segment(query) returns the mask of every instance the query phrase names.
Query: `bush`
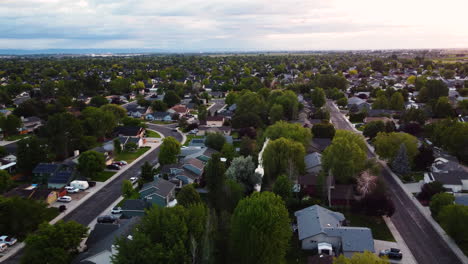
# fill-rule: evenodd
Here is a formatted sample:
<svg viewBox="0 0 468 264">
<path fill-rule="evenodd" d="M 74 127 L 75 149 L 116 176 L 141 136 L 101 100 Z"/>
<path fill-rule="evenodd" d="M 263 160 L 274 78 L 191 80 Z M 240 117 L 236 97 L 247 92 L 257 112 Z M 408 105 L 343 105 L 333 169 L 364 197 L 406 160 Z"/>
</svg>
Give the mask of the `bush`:
<svg viewBox="0 0 468 264">
<path fill-rule="evenodd" d="M 312 130 L 313 137 L 318 138 L 330 138 L 330 139 L 334 137 L 335 133 L 336 132 L 334 127 L 333 124 L 326 122 L 328 123 L 321 123 L 313 125 Z"/>
<path fill-rule="evenodd" d="M 354 113 L 356 114 L 351 113 L 349 117 L 350 122 L 355 123 L 361 123 L 363 122 L 365 117 L 366 117 L 366 113 L 360 112 L 362 113 Z"/>
</svg>

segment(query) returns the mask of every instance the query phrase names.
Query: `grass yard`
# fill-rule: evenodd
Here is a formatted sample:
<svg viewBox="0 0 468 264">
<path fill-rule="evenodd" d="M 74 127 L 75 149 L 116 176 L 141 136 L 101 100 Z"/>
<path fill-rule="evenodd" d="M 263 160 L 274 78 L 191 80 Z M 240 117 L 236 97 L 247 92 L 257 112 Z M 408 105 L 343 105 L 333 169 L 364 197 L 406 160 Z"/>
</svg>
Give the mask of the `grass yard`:
<svg viewBox="0 0 468 264">
<path fill-rule="evenodd" d="M 100 182 L 104 182 L 108 179 L 111 178 L 115 173 L 116 175 L 116 171 L 104 171 L 100 173 L 99 172 L 98 176 L 93 178 L 92 180 Z"/>
<path fill-rule="evenodd" d="M 151 121 L 151 123 L 156 124 L 164 124 L 162 125 L 167 124 L 171 124 L 176 122 L 174 121 Z"/>
<path fill-rule="evenodd" d="M 200 136 L 189 134 L 186 136 L 187 138 L 184 144 L 182 145 L 184 146 L 188 146 L 192 139 L 196 138 L 199 139 L 203 138 L 203 136 Z"/>
<path fill-rule="evenodd" d="M 161 135 L 158 133 L 152 130 L 146 130 L 146 137 L 157 138 L 161 138 Z"/>
<path fill-rule="evenodd" d="M 136 159 L 142 155 L 150 149 L 150 147 L 142 147 L 137 150 L 138 151 L 132 152 L 122 151 L 121 153 L 117 154 L 114 160 L 117 161 L 123 160 L 129 163 L 133 162 Z"/>
<path fill-rule="evenodd" d="M 290 264 L 297 263 L 307 263 L 307 258 L 310 254 L 310 256 L 315 255 L 313 254 L 317 252 L 302 250 L 301 247 L 301 242 L 299 241 L 297 233 L 296 233 L 291 237 L 290 246 L 290 247 L 286 255 L 286 263 Z"/>
<path fill-rule="evenodd" d="M 376 217 L 346 212 L 343 213 L 348 221 L 350 226 L 359 227 L 366 227 L 371 228 L 374 239 L 388 241 L 396 241 L 387 226 L 384 220 L 380 217 Z"/>
<path fill-rule="evenodd" d="M 46 217 L 47 215 L 46 220 L 49 221 L 50 221 L 58 216 L 60 212 L 59 211 L 57 207 L 49 207 L 47 208 L 46 209 Z"/>
</svg>

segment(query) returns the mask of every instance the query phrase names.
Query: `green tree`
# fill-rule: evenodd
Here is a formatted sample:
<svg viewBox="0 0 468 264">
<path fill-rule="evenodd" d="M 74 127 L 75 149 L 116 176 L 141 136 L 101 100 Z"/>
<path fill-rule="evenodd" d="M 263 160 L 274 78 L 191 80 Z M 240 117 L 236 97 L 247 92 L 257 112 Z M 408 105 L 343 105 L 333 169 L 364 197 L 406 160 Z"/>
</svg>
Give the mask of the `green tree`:
<svg viewBox="0 0 468 264">
<path fill-rule="evenodd" d="M 427 117 L 425 113 L 422 109 L 412 108 L 409 109 L 404 111 L 401 116 L 399 120 L 405 124 L 408 124 L 412 122 L 416 122 L 421 125 L 424 125 L 427 119 Z"/>
<path fill-rule="evenodd" d="M 284 138 L 278 138 L 280 139 L 273 140 L 269 142 L 263 154 L 263 165 L 265 173 L 264 184 L 268 185 L 274 182 L 277 176 L 285 173 L 290 179 L 295 180 L 297 176 L 304 172 L 305 168 L 304 159 L 305 153 L 305 149 L 303 145 L 297 142 Z"/>
<path fill-rule="evenodd" d="M 72 151 L 81 147 L 82 143 L 83 131 L 81 123 L 76 117 L 69 113 L 58 113 L 50 116 L 47 123 L 46 123 L 44 131 L 46 132 L 48 144 L 52 150 L 55 154 L 55 159 L 62 160 L 68 157 Z"/>
<path fill-rule="evenodd" d="M 198 108 L 198 119 L 201 121 L 206 121 L 206 120 L 208 116 L 208 111 L 205 105 L 200 105 Z"/>
<path fill-rule="evenodd" d="M 91 106 L 96 107 L 100 107 L 104 105 L 109 103 L 109 101 L 103 96 L 102 96 L 98 95 L 100 96 L 95 96 L 91 98 L 90 103 Z"/>
<path fill-rule="evenodd" d="M 401 175 L 405 175 L 409 173 L 411 170 L 411 166 L 408 157 L 405 144 L 402 143 L 395 158 L 392 162 L 392 169 L 397 173 Z"/>
<path fill-rule="evenodd" d="M 194 204 L 201 203 L 202 203 L 201 197 L 194 187 L 193 184 L 189 184 L 182 187 L 182 188 L 177 194 L 176 199 L 177 197 L 177 203 L 185 207 L 188 207 Z"/>
<path fill-rule="evenodd" d="M 427 80 L 424 87 L 420 90 L 419 96 L 419 100 L 426 102 L 434 101 L 443 96 L 448 96 L 448 90 L 449 90 L 447 86 L 443 81 L 439 80 Z"/>
<path fill-rule="evenodd" d="M 448 97 L 439 97 L 433 108 L 433 112 L 436 118 L 444 118 L 449 117 L 453 115 L 453 110 L 451 105 L 449 102 Z"/>
<path fill-rule="evenodd" d="M 221 151 L 223 147 L 226 142 L 226 139 L 223 134 L 219 133 L 208 133 L 206 136 L 205 141 L 205 145 L 216 150 Z"/>
<path fill-rule="evenodd" d="M 224 143 L 223 148 L 222 146 L 221 152 L 223 156 L 223 157 L 227 159 L 227 164 L 230 164 L 231 162 L 237 154 L 233 145 L 234 144 Z"/>
<path fill-rule="evenodd" d="M 0 127 L 3 131 L 6 136 L 19 134 L 19 130 L 22 126 L 22 122 L 20 118 L 13 114 L 12 114 L 5 117 L 1 117 L 0 122 Z"/>
<path fill-rule="evenodd" d="M 403 110 L 404 108 L 404 100 L 403 96 L 400 92 L 396 92 L 391 96 L 390 103 L 390 108 L 393 110 Z"/>
<path fill-rule="evenodd" d="M 41 162 L 47 161 L 47 154 L 45 144 L 42 143 L 38 138 L 34 136 L 29 137 L 21 140 L 17 142 L 17 162 L 16 166 L 19 172 L 25 173 L 29 173 Z"/>
<path fill-rule="evenodd" d="M 468 220 L 468 206 L 458 205 L 447 205 L 442 208 L 438 216 L 439 221 L 442 227 L 455 241 L 460 242 L 466 241 L 468 236 L 468 227 L 466 224 Z"/>
<path fill-rule="evenodd" d="M 219 211 L 223 209 L 223 204 L 224 202 L 222 198 L 224 196 L 223 192 L 225 179 L 225 170 L 226 172 L 225 164 L 219 159 L 221 158 L 219 154 L 213 154 L 211 158 L 208 162 L 205 167 L 204 173 L 204 177 L 206 181 L 206 186 L 209 192 L 208 194 L 208 198 L 211 206 L 217 210 L 215 211 Z"/>
<path fill-rule="evenodd" d="M 117 154 L 120 154 L 122 151 L 122 145 L 121 141 L 117 138 L 113 140 L 114 149 Z"/>
<path fill-rule="evenodd" d="M 363 136 L 371 138 L 372 139 L 380 132 L 385 132 L 385 123 L 382 121 L 372 121 L 368 123 L 364 126 Z"/>
<path fill-rule="evenodd" d="M 283 263 L 287 251 L 289 247 L 289 243 L 292 233 L 290 229 L 290 221 L 288 213 L 283 201 L 280 197 L 270 192 L 263 192 L 261 193 L 256 193 L 240 201 L 234 212 L 231 221 L 231 231 L 230 235 L 232 258 L 236 263 L 243 263 L 247 264 L 254 263 Z"/>
<path fill-rule="evenodd" d="M 284 119 L 284 110 L 281 104 L 274 104 L 270 109 L 269 115 L 270 117 L 270 121 L 272 124 L 276 123 L 276 122 Z"/>
<path fill-rule="evenodd" d="M 11 177 L 8 172 L 4 170 L 0 170 L 0 194 L 4 192 L 9 190 L 10 186 L 11 188 L 13 184 Z"/>
<path fill-rule="evenodd" d="M 127 111 L 124 107 L 114 104 L 108 104 L 101 106 L 100 109 L 105 112 L 109 112 L 112 113 L 116 120 L 120 120 L 127 116 Z"/>
<path fill-rule="evenodd" d="M 156 100 L 151 103 L 151 107 L 153 111 L 161 112 L 165 112 L 167 110 L 168 106 L 163 101 L 159 100 Z"/>
<path fill-rule="evenodd" d="M 389 107 L 389 103 L 387 98 L 384 94 L 380 94 L 382 95 L 377 96 L 376 100 L 374 101 L 372 105 L 372 109 L 388 109 Z"/>
<path fill-rule="evenodd" d="M 290 179 L 285 175 L 280 175 L 276 180 L 273 186 L 273 192 L 277 195 L 281 197 L 287 205 L 288 201 L 292 198 L 292 193 L 293 185 Z"/>
<path fill-rule="evenodd" d="M 302 144 L 306 148 L 309 144 L 312 137 L 311 130 L 307 128 L 302 127 L 300 124 L 296 124 L 290 123 L 284 121 L 280 121 L 272 125 L 267 128 L 264 133 L 264 137 L 271 140 L 275 140 L 281 138 L 281 137 L 293 140 Z"/>
<path fill-rule="evenodd" d="M 180 98 L 174 91 L 171 90 L 167 92 L 166 93 L 164 96 L 163 101 L 168 107 L 172 107 L 180 102 L 181 99 Z"/>
<path fill-rule="evenodd" d="M 53 225 L 46 223 L 41 224 L 36 232 L 28 236 L 26 240 L 25 253 L 21 259 L 21 263 L 54 264 L 69 263 L 74 255 L 74 253 L 77 253 L 81 242 L 87 235 L 88 228 L 73 221 L 66 222 L 60 221 Z"/>
<path fill-rule="evenodd" d="M 468 115 L 468 99 L 464 99 L 464 100 L 458 102 L 457 107 L 459 109 L 460 109 L 463 115 Z"/>
<path fill-rule="evenodd" d="M 133 187 L 133 184 L 128 180 L 124 180 L 122 183 L 121 192 L 122 190 L 122 195 L 125 199 L 129 199 L 135 196 L 137 192 L 136 191 Z"/>
<path fill-rule="evenodd" d="M 171 137 L 165 137 L 163 141 L 159 154 L 158 158 L 161 165 L 173 164 L 177 162 L 177 157 L 180 152 L 181 144 L 175 138 Z"/>
<path fill-rule="evenodd" d="M 430 201 L 430 208 L 432 216 L 436 219 L 438 218 L 439 213 L 445 206 L 454 204 L 455 199 L 453 194 L 442 192 L 444 193 L 438 193 L 432 196 L 431 200 Z"/>
<path fill-rule="evenodd" d="M 88 177 L 92 179 L 96 178 L 100 172 L 101 173 L 104 170 L 105 166 L 105 158 L 103 154 L 96 151 L 86 151 L 79 156 L 78 161 L 78 165 L 77 167 L 82 176 Z"/>
<path fill-rule="evenodd" d="M 153 168 L 150 163 L 146 161 L 141 167 L 141 179 L 145 182 L 150 182 L 154 180 L 154 175 Z"/>
<path fill-rule="evenodd" d="M 315 88 L 312 92 L 311 94 L 312 100 L 313 105 L 318 108 L 323 107 L 321 106 L 325 105 L 326 100 L 325 99 L 325 93 L 323 89 L 321 88 Z"/>
<path fill-rule="evenodd" d="M 341 97 L 343 98 L 339 98 L 336 102 L 338 106 L 345 107 L 348 105 L 348 101 L 346 97 Z"/>
<path fill-rule="evenodd" d="M 315 138 L 328 138 L 332 139 L 334 137 L 335 133 L 336 132 L 334 127 L 333 124 L 326 122 L 328 123 L 321 123 L 313 125 L 312 129 L 312 133 Z"/>
<path fill-rule="evenodd" d="M 92 135 L 98 138 L 102 138 L 106 135 L 111 133 L 117 125 L 117 120 L 112 112 L 108 111 L 104 111 L 98 108 L 92 107 L 88 107 L 82 111 L 82 115 L 85 129 L 88 135 Z"/>
<path fill-rule="evenodd" d="M 333 264 L 388 264 L 390 263 L 386 257 L 385 258 L 381 258 L 377 256 L 373 253 L 368 251 L 363 252 L 365 253 L 354 253 L 351 258 L 348 258 L 343 255 L 341 255 L 334 259 Z"/>
<path fill-rule="evenodd" d="M 405 145 L 410 163 L 412 163 L 414 158 L 418 153 L 418 140 L 413 136 L 409 134 L 400 132 L 394 132 L 390 133 L 380 133 L 375 137 L 374 141 L 374 145 L 376 149 L 376 153 L 381 157 L 389 161 L 393 161 L 397 155 L 399 149 L 401 144 Z"/>
<path fill-rule="evenodd" d="M 365 168 L 366 159 L 367 159 L 365 143 L 361 137 L 349 131 L 338 130 L 333 140 L 331 145 L 326 148 L 322 156 L 323 170 L 326 172 L 330 172 L 340 183 L 347 183 Z"/>
<path fill-rule="evenodd" d="M 251 156 L 244 157 L 240 157 L 234 158 L 226 172 L 226 176 L 227 178 L 235 180 L 243 185 L 246 191 L 249 193 L 251 192 L 256 184 L 260 184 L 261 180 L 260 176 L 255 173 L 255 169 L 256 167 L 253 161 Z"/>
<path fill-rule="evenodd" d="M 242 136 L 239 153 L 244 156 L 250 156 L 255 154 L 257 147 L 256 141 L 246 136 L 244 136 L 243 138 Z"/>
</svg>

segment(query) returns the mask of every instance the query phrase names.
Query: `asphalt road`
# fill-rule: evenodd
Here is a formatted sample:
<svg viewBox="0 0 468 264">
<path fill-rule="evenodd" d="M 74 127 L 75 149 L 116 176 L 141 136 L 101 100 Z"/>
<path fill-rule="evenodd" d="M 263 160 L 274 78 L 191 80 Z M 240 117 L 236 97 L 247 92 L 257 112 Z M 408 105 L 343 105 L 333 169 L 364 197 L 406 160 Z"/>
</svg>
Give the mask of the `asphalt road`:
<svg viewBox="0 0 468 264">
<path fill-rule="evenodd" d="M 110 182 L 98 192 L 93 194 L 90 198 L 76 208 L 62 219 L 65 221 L 70 221 L 72 220 L 84 225 L 87 226 L 96 218 L 101 215 L 103 210 L 107 208 L 121 196 L 121 187 L 123 180 L 128 179 L 133 176 L 140 174 L 140 167 L 147 161 L 154 165 L 158 162 L 157 158 L 160 147 L 154 149 L 146 156 L 129 168 L 118 177 Z M 151 124 L 148 124 L 148 128 L 158 131 L 166 137 L 170 136 L 175 137 L 178 141 L 182 141 L 182 137 L 180 133 L 171 130 L 176 125 L 168 126 L 163 126 Z M 23 250 L 20 250 L 17 254 L 11 257 L 2 263 L 9 264 L 14 264 L 19 263 Z"/>
<path fill-rule="evenodd" d="M 387 185 L 396 209 L 394 214 L 391 219 L 418 263 L 423 264 L 455 264 L 462 263 L 451 249 L 445 242 L 414 204 L 405 192 L 387 170 L 388 167 L 382 170 L 382 175 Z M 329 100 L 327 104 L 330 111 L 331 120 L 337 129 L 341 129 L 354 131 L 343 115 L 339 111 Z M 376 157 L 374 153 L 369 151 L 369 157 Z"/>
</svg>

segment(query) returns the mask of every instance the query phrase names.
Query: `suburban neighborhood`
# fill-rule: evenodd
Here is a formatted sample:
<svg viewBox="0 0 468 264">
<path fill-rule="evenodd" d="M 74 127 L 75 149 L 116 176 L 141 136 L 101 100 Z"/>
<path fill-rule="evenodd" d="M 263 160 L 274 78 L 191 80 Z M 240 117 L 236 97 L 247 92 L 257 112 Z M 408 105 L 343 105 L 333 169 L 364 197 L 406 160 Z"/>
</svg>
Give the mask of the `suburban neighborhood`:
<svg viewBox="0 0 468 264">
<path fill-rule="evenodd" d="M 11 263 L 368 263 L 468 263 L 468 64 L 461 55 L 450 50 L 418 50 L 301 53 L 295 54 L 214 55 L 56 56 L 19 57 L 11 56 L 0 59 L 0 209 L 0 262 Z"/>
</svg>

